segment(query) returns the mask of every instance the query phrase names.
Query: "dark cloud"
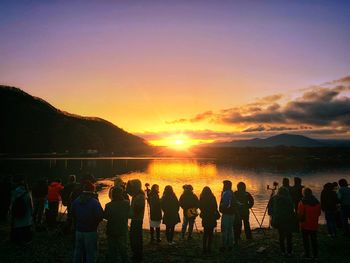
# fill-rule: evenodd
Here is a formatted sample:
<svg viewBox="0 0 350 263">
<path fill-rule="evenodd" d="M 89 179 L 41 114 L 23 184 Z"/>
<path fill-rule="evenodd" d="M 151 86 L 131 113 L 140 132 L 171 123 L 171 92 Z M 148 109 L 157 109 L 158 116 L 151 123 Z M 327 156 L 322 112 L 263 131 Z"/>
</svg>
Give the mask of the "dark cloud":
<svg viewBox="0 0 350 263">
<path fill-rule="evenodd" d="M 175 120 L 167 123 L 175 123 L 208 121 L 226 125 L 239 126 L 246 126 L 241 133 L 232 133 L 226 134 L 206 131 L 200 135 L 211 136 L 221 138 L 227 136 L 246 136 L 247 133 L 252 137 L 254 133 L 259 134 L 270 135 L 281 131 L 296 132 L 318 136 L 319 135 L 346 135 L 350 127 L 350 99 L 349 95 L 350 87 L 350 75 L 343 78 L 304 90 L 302 94 L 298 97 L 283 103 L 282 98 L 287 98 L 280 94 L 276 94 L 258 99 L 254 102 L 236 107 L 221 110 L 216 112 L 208 111 L 198 114 L 192 118 Z"/>
<path fill-rule="evenodd" d="M 242 131 L 245 132 L 254 132 L 269 131 L 267 132 L 276 131 L 287 131 L 298 130 L 313 129 L 309 126 L 291 126 L 293 127 L 285 126 L 272 126 L 259 125 L 251 127 L 250 127 Z"/>
<path fill-rule="evenodd" d="M 287 102 L 286 104 L 282 106 L 276 103 L 269 105 L 265 109 L 258 112 L 254 111 L 246 113 L 243 106 L 243 110 L 235 109 L 231 111 L 227 110 L 223 114 L 219 115 L 219 121 L 228 124 L 247 124 L 251 123 L 268 124 L 305 124 L 319 126 L 335 125 L 342 126 L 342 125 L 349 126 L 350 124 L 350 98 L 339 96 L 341 92 L 350 90 L 350 86 L 337 86 L 333 88 L 319 88 L 307 91 L 300 97 L 292 101 Z"/>
</svg>

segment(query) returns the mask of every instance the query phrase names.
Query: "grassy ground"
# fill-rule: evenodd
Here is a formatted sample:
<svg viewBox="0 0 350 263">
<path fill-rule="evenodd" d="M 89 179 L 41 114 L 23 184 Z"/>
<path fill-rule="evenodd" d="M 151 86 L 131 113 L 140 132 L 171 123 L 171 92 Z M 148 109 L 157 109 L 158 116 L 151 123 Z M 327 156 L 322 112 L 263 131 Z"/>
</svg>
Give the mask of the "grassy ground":
<svg viewBox="0 0 350 263">
<path fill-rule="evenodd" d="M 220 241 L 220 233 L 216 234 L 213 246 L 213 252 L 209 255 L 202 255 L 201 243 L 202 233 L 195 233 L 193 239 L 189 241 L 180 240 L 180 234 L 176 233 L 175 237 L 176 245 L 170 247 L 165 241 L 164 233 L 161 233 L 163 241 L 158 244 L 150 244 L 149 231 L 144 231 L 144 262 L 155 263 L 157 262 L 162 263 L 184 263 L 215 262 L 219 263 L 234 262 L 273 262 L 307 262 L 302 259 L 301 255 L 303 251 L 300 234 L 294 234 L 294 255 L 290 258 L 281 256 L 277 239 L 277 233 L 273 230 L 266 230 L 264 234 L 261 230 L 253 230 L 254 240 L 250 241 L 244 240 L 244 234 L 241 243 L 230 252 L 219 253 Z M 33 242 L 25 247 L 19 247 L 14 245 L 9 242 L 9 229 L 8 225 L 1 224 L 0 229 L 0 262 L 12 263 L 19 262 L 28 262 L 32 263 L 37 262 L 43 263 L 50 262 L 70 262 L 72 257 L 73 249 L 73 236 L 51 231 L 39 232 L 35 234 Z M 320 253 L 319 262 L 334 262 L 341 263 L 350 262 L 350 238 L 340 236 L 335 239 L 331 239 L 325 232 L 324 227 L 320 228 L 319 239 Z M 106 254 L 107 242 L 105 234 L 105 223 L 101 223 L 99 227 L 99 255 L 98 262 L 107 262 Z"/>
</svg>

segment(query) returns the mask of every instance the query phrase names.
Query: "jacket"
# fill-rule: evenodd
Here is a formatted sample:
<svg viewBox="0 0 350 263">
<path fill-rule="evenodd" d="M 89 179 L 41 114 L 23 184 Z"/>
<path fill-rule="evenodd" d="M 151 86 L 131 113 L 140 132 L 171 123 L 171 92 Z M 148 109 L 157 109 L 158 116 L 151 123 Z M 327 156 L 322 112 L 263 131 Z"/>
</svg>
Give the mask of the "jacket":
<svg viewBox="0 0 350 263">
<path fill-rule="evenodd" d="M 318 223 L 319 217 L 321 214 L 321 207 L 319 201 L 313 196 L 309 197 L 311 198 L 304 198 L 299 202 L 298 209 L 298 215 L 301 220 L 300 226 L 302 230 L 306 230 L 315 231 L 318 229 Z"/>
<path fill-rule="evenodd" d="M 340 187 L 340 189 L 338 191 L 338 197 L 340 201 L 342 207 L 343 206 L 350 206 L 350 187 Z"/>
<path fill-rule="evenodd" d="M 52 182 L 48 187 L 48 194 L 47 199 L 48 197 L 48 202 L 59 202 L 61 199 L 61 192 L 64 188 L 61 183 L 56 182 Z"/>
<path fill-rule="evenodd" d="M 179 210 L 179 202 L 176 196 L 174 195 L 172 196 L 163 196 L 161 199 L 161 207 L 163 211 L 163 224 L 170 226 L 176 225 L 176 224 L 180 222 L 180 217 L 178 212 Z"/>
<path fill-rule="evenodd" d="M 234 194 L 235 197 L 237 201 L 238 207 L 237 206 L 239 214 L 242 219 L 249 218 L 249 209 L 253 207 L 254 203 L 254 199 L 250 193 L 245 191 L 236 191 Z"/>
<path fill-rule="evenodd" d="M 335 191 L 331 189 L 327 190 L 328 189 L 324 189 L 321 193 L 321 209 L 325 212 L 336 212 L 337 210 L 337 205 L 339 202 L 339 200 Z"/>
<path fill-rule="evenodd" d="M 96 232 L 98 225 L 103 218 L 103 210 L 99 201 L 97 200 L 95 195 L 91 192 L 83 192 L 72 204 L 72 215 L 76 225 L 76 230 L 80 232 Z"/>
<path fill-rule="evenodd" d="M 219 214 L 217 210 L 218 210 L 217 202 L 215 196 L 210 196 L 206 197 L 200 198 L 199 202 L 199 206 L 200 210 L 201 211 L 200 216 L 202 219 L 202 226 L 205 228 L 212 228 L 216 227 Z"/>
<path fill-rule="evenodd" d="M 33 209 L 32 198 L 29 192 L 26 190 L 24 186 L 19 186 L 14 190 L 13 190 L 11 198 L 11 209 L 17 197 L 18 198 L 24 198 L 25 208 L 26 211 L 24 216 L 20 218 L 12 217 L 12 227 L 17 228 L 31 226 L 33 223 Z"/>
<path fill-rule="evenodd" d="M 190 190 L 185 190 L 181 196 L 180 197 L 179 202 L 180 206 L 183 210 L 183 213 L 184 217 L 187 217 L 187 210 L 191 208 L 199 208 L 199 201 L 197 196 Z"/>
<path fill-rule="evenodd" d="M 150 208 L 150 220 L 155 221 L 159 221 L 162 219 L 162 215 L 161 208 L 160 199 L 158 193 L 152 192 L 150 192 L 148 196 L 148 201 Z"/>
<path fill-rule="evenodd" d="M 282 231 L 291 232 L 295 231 L 296 220 L 296 216 L 294 212 L 294 205 L 291 198 L 289 194 L 287 196 L 281 195 L 277 195 L 273 197 L 272 202 L 272 207 L 271 211 L 272 219 L 272 226 Z"/>
<path fill-rule="evenodd" d="M 238 204 L 236 199 L 232 190 L 227 190 L 223 192 L 221 197 L 219 209 L 222 214 L 232 215 L 236 215 L 238 212 L 237 206 Z"/>
<path fill-rule="evenodd" d="M 128 230 L 128 219 L 130 208 L 130 206 L 129 201 L 125 200 L 116 200 L 108 203 L 106 205 L 104 213 L 104 217 L 107 221 L 106 232 L 107 236 L 114 237 L 127 236 Z"/>
</svg>

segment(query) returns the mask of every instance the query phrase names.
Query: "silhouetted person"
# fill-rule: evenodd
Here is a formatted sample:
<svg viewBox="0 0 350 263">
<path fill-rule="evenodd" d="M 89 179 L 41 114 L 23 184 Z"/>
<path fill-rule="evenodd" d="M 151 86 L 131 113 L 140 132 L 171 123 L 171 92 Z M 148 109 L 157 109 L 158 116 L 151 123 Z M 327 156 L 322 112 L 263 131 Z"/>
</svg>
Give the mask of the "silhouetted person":
<svg viewBox="0 0 350 263">
<path fill-rule="evenodd" d="M 278 230 L 280 247 L 282 254 L 285 255 L 291 256 L 292 250 L 292 233 L 295 228 L 295 220 L 294 205 L 289 193 L 288 189 L 284 187 L 280 187 L 277 194 L 272 200 L 272 207 L 273 205 L 272 214 L 272 226 Z"/>
<path fill-rule="evenodd" d="M 131 220 L 130 231 L 130 241 L 131 249 L 133 254 L 133 258 L 132 258 L 134 262 L 138 262 L 142 261 L 143 257 L 143 233 L 142 228 L 145 206 L 145 195 L 142 189 L 141 181 L 137 179 L 128 181 L 127 186 L 127 193 L 132 196 L 131 205 L 131 211 L 130 215 Z"/>
<path fill-rule="evenodd" d="M 317 237 L 318 223 L 319 217 L 321 213 L 321 207 L 319 202 L 313 194 L 310 188 L 304 188 L 304 194 L 303 198 L 299 204 L 298 209 L 298 215 L 300 222 L 300 226 L 302 234 L 305 253 L 304 256 L 306 259 L 310 258 L 310 240 L 311 244 L 313 253 L 313 257 L 316 261 L 318 258 L 318 250 Z"/>
<path fill-rule="evenodd" d="M 103 210 L 100 203 L 97 198 L 96 194 L 94 192 L 88 191 L 90 188 L 85 186 L 84 190 L 81 194 L 72 204 L 72 215 L 76 230 L 75 235 L 75 246 L 73 260 L 74 263 L 82 263 L 84 258 L 86 263 L 91 263 L 96 262 L 97 254 L 97 228 L 99 224 L 103 218 Z"/>
<path fill-rule="evenodd" d="M 192 239 L 193 228 L 195 221 L 195 220 L 198 215 L 197 208 L 198 210 L 199 205 L 199 201 L 197 196 L 193 193 L 193 189 L 192 185 L 184 185 L 183 188 L 184 190 L 182 195 L 181 195 L 179 200 L 180 206 L 183 210 L 183 215 L 182 234 L 182 238 L 185 238 L 185 234 L 188 226 L 188 239 Z"/>
<path fill-rule="evenodd" d="M 120 187 L 116 186 L 118 187 L 113 187 L 112 196 L 112 201 L 106 204 L 104 213 L 104 217 L 107 221 L 106 232 L 108 240 L 108 256 L 109 262 L 116 262 L 129 263 L 129 258 L 127 252 L 127 243 L 128 223 L 128 219 L 130 210 L 130 206 L 129 201 L 125 199 L 123 195 L 124 190 Z"/>
<path fill-rule="evenodd" d="M 214 234 L 214 229 L 217 225 L 217 221 L 220 217 L 218 210 L 217 201 L 210 188 L 206 186 L 203 189 L 200 195 L 199 204 L 200 212 L 201 210 L 200 216 L 202 219 L 202 225 L 204 229 L 203 240 L 203 254 L 211 252 L 211 248 Z"/>
<path fill-rule="evenodd" d="M 92 192 L 94 192 L 96 191 L 96 187 L 95 182 L 96 181 L 93 175 L 91 174 L 85 174 L 82 179 L 82 181 L 81 179 L 82 189 L 87 189 Z"/>
<path fill-rule="evenodd" d="M 303 196 L 303 190 L 304 186 L 302 184 L 302 179 L 298 177 L 294 177 L 294 184 L 291 188 L 291 193 L 292 199 L 294 203 L 295 211 L 297 211 L 299 202 L 302 200 Z"/>
<path fill-rule="evenodd" d="M 22 175 L 16 175 L 14 178 L 14 183 L 16 187 L 12 192 L 11 205 L 11 240 L 17 244 L 25 244 L 31 242 L 32 238 L 32 230 L 31 230 L 33 223 L 33 215 L 32 199 L 27 187 L 24 176 Z"/>
<path fill-rule="evenodd" d="M 47 199 L 48 191 L 48 184 L 47 179 L 42 178 L 34 184 L 32 188 L 33 205 L 34 213 L 33 211 L 34 223 L 37 225 L 41 225 L 43 221 L 43 217 L 45 208 L 45 204 Z"/>
<path fill-rule="evenodd" d="M 64 188 L 59 179 L 56 179 L 52 181 L 48 187 L 48 197 L 47 195 L 48 203 L 48 211 L 47 222 L 50 227 L 54 227 L 55 226 L 57 222 L 56 222 L 59 210 L 59 206 L 61 199 L 61 192 Z"/>
<path fill-rule="evenodd" d="M 336 234 L 337 223 L 336 218 L 337 220 L 337 205 L 339 202 L 339 200 L 335 191 L 332 183 L 326 183 L 321 193 L 321 207 L 325 214 L 325 217 L 327 226 L 328 234 L 332 237 L 336 237 L 337 233 Z"/>
<path fill-rule="evenodd" d="M 126 191 L 126 184 L 118 175 L 114 180 L 114 186 L 110 188 L 109 192 L 109 196 L 111 200 L 112 198 L 112 192 L 115 187 L 118 187 L 122 189 L 123 191 L 123 195 L 124 199 L 128 200 L 129 202 L 130 200 L 130 199 Z"/>
<path fill-rule="evenodd" d="M 232 250 L 233 246 L 234 222 L 235 215 L 239 214 L 238 213 L 237 208 L 237 201 L 232 190 L 232 182 L 226 179 L 223 183 L 223 189 L 221 197 L 219 208 L 222 215 L 221 222 L 221 226 L 222 244 L 221 251 L 224 251 L 225 249 Z"/>
<path fill-rule="evenodd" d="M 11 188 L 12 186 L 11 181 L 11 177 L 9 176 L 0 175 L 0 221 L 6 221 L 8 217 L 9 210 L 11 201 Z"/>
<path fill-rule="evenodd" d="M 155 242 L 154 232 L 156 232 L 156 238 L 157 242 L 161 242 L 160 235 L 160 225 L 162 218 L 162 214 L 160 201 L 159 194 L 159 187 L 157 184 L 153 184 L 148 194 L 148 201 L 150 209 L 150 226 L 151 242 Z"/>
<path fill-rule="evenodd" d="M 249 209 L 253 207 L 254 203 L 254 199 L 250 193 L 246 191 L 246 187 L 245 183 L 241 182 L 240 181 L 237 185 L 237 190 L 234 194 L 238 204 L 238 212 L 239 212 L 235 219 L 235 238 L 236 242 L 240 239 L 242 227 L 242 221 L 243 221 L 245 233 L 247 239 L 252 239 L 252 235 L 250 226 L 249 217 Z"/>
<path fill-rule="evenodd" d="M 76 196 L 73 200 L 72 197 L 77 194 L 76 191 L 77 191 L 81 190 L 81 185 L 78 184 L 76 180 L 76 176 L 74 175 L 69 175 L 68 179 L 68 183 L 63 187 L 65 188 L 61 191 L 62 205 L 63 205 L 67 207 L 67 213 L 66 230 L 67 228 L 70 232 L 70 229 L 72 225 L 72 215 L 71 211 L 72 203 L 75 200 Z M 80 195 L 81 191 L 79 193 Z"/>
<path fill-rule="evenodd" d="M 342 213 L 343 225 L 344 233 L 347 235 L 349 235 L 349 225 L 348 221 L 350 217 L 350 189 L 346 180 L 347 179 L 341 179 L 340 181 L 339 179 L 339 184 L 338 197 L 340 201 Z"/>
<path fill-rule="evenodd" d="M 282 186 L 286 188 L 288 191 L 291 197 L 292 191 L 292 186 L 291 188 L 289 178 L 283 178 L 282 181 Z"/>
<path fill-rule="evenodd" d="M 179 202 L 174 192 L 172 187 L 169 185 L 167 185 L 164 190 L 161 200 L 161 206 L 163 213 L 163 222 L 166 226 L 166 238 L 169 245 L 173 245 L 174 243 L 173 241 L 175 225 L 180 222 L 179 211 Z"/>
</svg>

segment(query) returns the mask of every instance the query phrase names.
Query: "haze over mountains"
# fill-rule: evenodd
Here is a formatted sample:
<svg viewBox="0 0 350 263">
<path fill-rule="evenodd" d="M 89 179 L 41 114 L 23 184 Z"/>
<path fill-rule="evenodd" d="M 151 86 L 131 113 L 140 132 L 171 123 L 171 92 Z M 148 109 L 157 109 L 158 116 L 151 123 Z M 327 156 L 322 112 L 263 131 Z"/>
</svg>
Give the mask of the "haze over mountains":
<svg viewBox="0 0 350 263">
<path fill-rule="evenodd" d="M 0 120 L 2 128 L 0 134 L 0 154 L 41 154 L 54 153 L 85 154 L 89 152 L 109 155 L 111 154 L 128 156 L 150 154 L 151 148 L 145 140 L 129 133 L 109 122 L 99 118 L 84 117 L 67 113 L 57 109 L 42 99 L 32 96 L 17 88 L 0 85 Z"/>
<path fill-rule="evenodd" d="M 279 146 L 296 147 L 308 147 L 306 148 L 313 147 L 350 147 L 350 140 L 320 140 L 312 139 L 308 137 L 302 135 L 288 134 L 280 134 L 263 139 L 257 138 L 246 140 L 235 140 L 230 142 L 214 143 L 208 146 L 217 147 L 257 147 L 261 148 L 266 147 L 275 147 Z"/>
</svg>

